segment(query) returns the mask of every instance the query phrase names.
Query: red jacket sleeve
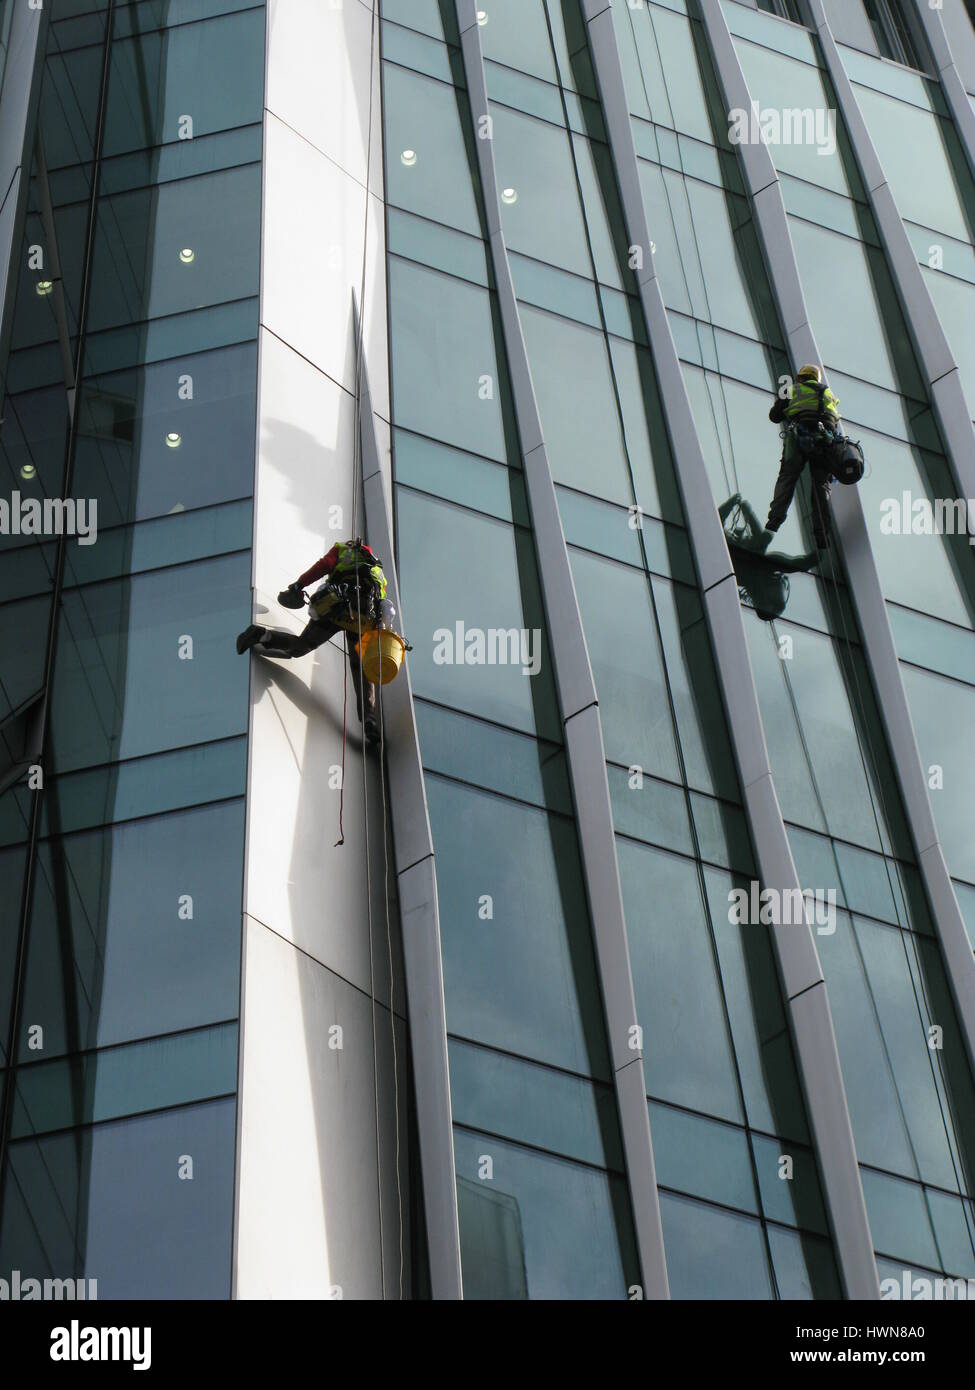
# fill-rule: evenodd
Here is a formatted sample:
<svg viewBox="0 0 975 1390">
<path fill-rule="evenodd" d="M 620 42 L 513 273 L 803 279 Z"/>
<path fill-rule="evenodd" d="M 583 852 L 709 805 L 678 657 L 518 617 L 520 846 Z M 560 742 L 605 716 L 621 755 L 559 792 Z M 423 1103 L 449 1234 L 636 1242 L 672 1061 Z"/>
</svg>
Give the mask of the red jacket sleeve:
<svg viewBox="0 0 975 1390">
<path fill-rule="evenodd" d="M 331 572 L 338 560 L 338 546 L 334 545 L 329 552 L 298 578 L 297 583 L 302 588 Z"/>
</svg>

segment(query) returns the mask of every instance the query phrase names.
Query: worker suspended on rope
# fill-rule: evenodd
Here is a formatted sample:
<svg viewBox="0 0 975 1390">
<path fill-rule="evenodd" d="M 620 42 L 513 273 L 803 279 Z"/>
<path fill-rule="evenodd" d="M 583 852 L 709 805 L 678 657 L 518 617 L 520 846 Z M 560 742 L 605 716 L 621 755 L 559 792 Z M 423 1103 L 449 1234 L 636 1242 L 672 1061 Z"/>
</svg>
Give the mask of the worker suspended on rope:
<svg viewBox="0 0 975 1390">
<path fill-rule="evenodd" d="M 237 637 L 237 651 L 241 654 L 251 649 L 263 657 L 292 658 L 303 656 L 322 645 L 339 631 L 345 629 L 349 669 L 352 676 L 358 716 L 368 741 L 378 744 L 380 735 L 376 712 L 376 687 L 363 673 L 358 646 L 360 635 L 380 629 L 392 629 L 395 610 L 386 597 L 387 582 L 380 561 L 366 544 L 359 539 L 338 543 L 277 597 L 282 606 L 300 610 L 307 602 L 312 618 L 298 636 L 284 629 L 250 625 Z M 304 591 L 305 586 L 325 577 L 327 581 L 307 600 Z"/>
<path fill-rule="evenodd" d="M 807 364 L 799 370 L 796 381 L 787 397 L 777 396 L 769 412 L 769 419 L 776 424 L 783 423 L 783 445 L 780 468 L 769 511 L 766 529 L 775 533 L 785 520 L 803 469 L 809 466 L 812 521 L 815 544 L 818 550 L 827 549 L 829 528 L 829 502 L 834 471 L 833 446 L 837 440 L 847 441 L 840 431 L 839 402 L 828 387 L 821 382 L 819 367 Z"/>
<path fill-rule="evenodd" d="M 809 571 L 819 561 L 816 550 L 797 556 L 767 549 L 773 538 L 774 532 L 762 526 L 757 514 L 739 492 L 719 506 L 719 515 L 724 525 L 740 591 L 751 603 L 759 617 L 768 622 L 784 613 L 790 592 L 789 573 Z"/>
</svg>

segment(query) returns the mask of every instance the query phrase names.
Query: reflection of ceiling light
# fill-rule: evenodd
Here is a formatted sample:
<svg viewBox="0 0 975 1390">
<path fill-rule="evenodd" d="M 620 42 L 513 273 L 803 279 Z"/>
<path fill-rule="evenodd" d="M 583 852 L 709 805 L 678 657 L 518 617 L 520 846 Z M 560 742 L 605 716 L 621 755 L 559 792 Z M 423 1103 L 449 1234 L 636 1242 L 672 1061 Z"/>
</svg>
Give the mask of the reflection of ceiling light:
<svg viewBox="0 0 975 1390">
<path fill-rule="evenodd" d="M 36 475 L 36 469 L 34 465 L 26 462 L 20 469 L 20 476 L 26 480 L 33 479 Z"/>
<path fill-rule="evenodd" d="M 651 239 L 650 245 L 650 249 L 652 255 L 656 253 L 656 247 L 655 243 Z"/>
<path fill-rule="evenodd" d="M 181 444 L 182 440 L 180 434 L 176 432 L 169 432 L 166 436 L 166 443 L 169 448 L 178 448 Z"/>
<path fill-rule="evenodd" d="M 401 161 L 404 165 L 409 166 L 415 165 L 417 158 L 415 150 L 411 149 L 406 149 L 402 151 L 401 157 Z"/>
<path fill-rule="evenodd" d="M 516 203 L 518 195 L 516 190 L 512 187 L 508 187 L 503 190 L 501 196 L 504 203 L 509 204 Z"/>
<path fill-rule="evenodd" d="M 181 513 L 185 511 L 185 506 L 181 503 L 177 503 L 169 510 L 168 514 L 173 515 Z"/>
<path fill-rule="evenodd" d="M 193 262 L 195 258 L 195 251 L 189 247 L 183 247 L 179 253 L 179 258 L 182 263 L 189 264 Z"/>
<path fill-rule="evenodd" d="M 51 294 L 53 290 L 53 281 L 47 280 L 37 281 L 36 288 L 36 292 L 39 296 L 43 297 Z"/>
<path fill-rule="evenodd" d="M 477 10 L 477 22 L 479 26 L 484 27 L 488 22 L 488 13 L 484 10 Z"/>
</svg>

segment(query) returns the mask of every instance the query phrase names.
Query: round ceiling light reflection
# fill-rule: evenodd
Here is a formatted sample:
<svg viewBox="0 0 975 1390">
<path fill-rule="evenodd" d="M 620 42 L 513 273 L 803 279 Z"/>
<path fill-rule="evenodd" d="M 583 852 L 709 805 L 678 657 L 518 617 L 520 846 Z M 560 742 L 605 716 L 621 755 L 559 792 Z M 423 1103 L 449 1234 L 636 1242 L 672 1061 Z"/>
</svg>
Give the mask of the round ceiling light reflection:
<svg viewBox="0 0 975 1390">
<path fill-rule="evenodd" d="M 169 448 L 179 448 L 182 442 L 182 436 L 177 432 L 169 432 L 166 436 L 166 443 Z"/>
<path fill-rule="evenodd" d="M 50 295 L 53 290 L 53 281 L 47 280 L 42 280 L 37 282 L 36 287 L 36 293 L 42 297 Z"/>
<path fill-rule="evenodd" d="M 191 264 L 195 259 L 195 251 L 190 247 L 183 247 L 179 253 L 179 259 L 184 264 Z"/>
<path fill-rule="evenodd" d="M 484 27 L 488 22 L 489 17 L 487 12 L 484 10 L 477 10 L 477 22 L 480 27 Z"/>
<path fill-rule="evenodd" d="M 417 155 L 415 150 L 411 149 L 404 149 L 401 154 L 401 161 L 404 165 L 409 167 L 415 165 L 417 161 Z"/>
<path fill-rule="evenodd" d="M 36 475 L 36 467 L 30 463 L 25 463 L 20 469 L 20 476 L 26 480 L 32 480 Z"/>
<path fill-rule="evenodd" d="M 501 199 L 506 204 L 513 204 L 517 201 L 518 195 L 517 190 L 512 187 L 507 187 L 502 190 Z"/>
</svg>

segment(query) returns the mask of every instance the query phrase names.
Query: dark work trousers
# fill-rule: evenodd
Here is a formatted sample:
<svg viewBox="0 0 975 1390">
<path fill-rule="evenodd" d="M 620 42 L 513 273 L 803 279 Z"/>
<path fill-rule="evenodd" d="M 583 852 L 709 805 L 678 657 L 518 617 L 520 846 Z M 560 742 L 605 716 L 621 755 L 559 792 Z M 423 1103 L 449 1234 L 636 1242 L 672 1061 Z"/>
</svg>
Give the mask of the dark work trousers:
<svg viewBox="0 0 975 1390">
<path fill-rule="evenodd" d="M 311 620 L 301 634 L 295 635 L 283 629 L 268 628 L 256 649 L 264 656 L 286 658 L 300 657 L 319 647 L 341 630 L 338 625 L 327 621 Z M 354 689 L 358 718 L 362 721 L 363 713 L 360 695 L 360 677 L 367 715 L 375 717 L 376 705 L 376 687 L 362 676 L 360 660 L 355 650 L 356 635 L 346 630 L 345 637 L 350 672 Z"/>
<path fill-rule="evenodd" d="M 828 467 L 819 463 L 815 455 L 805 455 L 801 452 L 796 435 L 790 432 L 785 435 L 779 472 L 768 514 L 767 529 L 777 531 L 785 520 L 803 469 L 808 464 L 810 475 L 810 497 L 814 538 L 817 546 L 825 546 L 829 524 L 829 502 L 831 491 L 831 475 Z"/>
</svg>

